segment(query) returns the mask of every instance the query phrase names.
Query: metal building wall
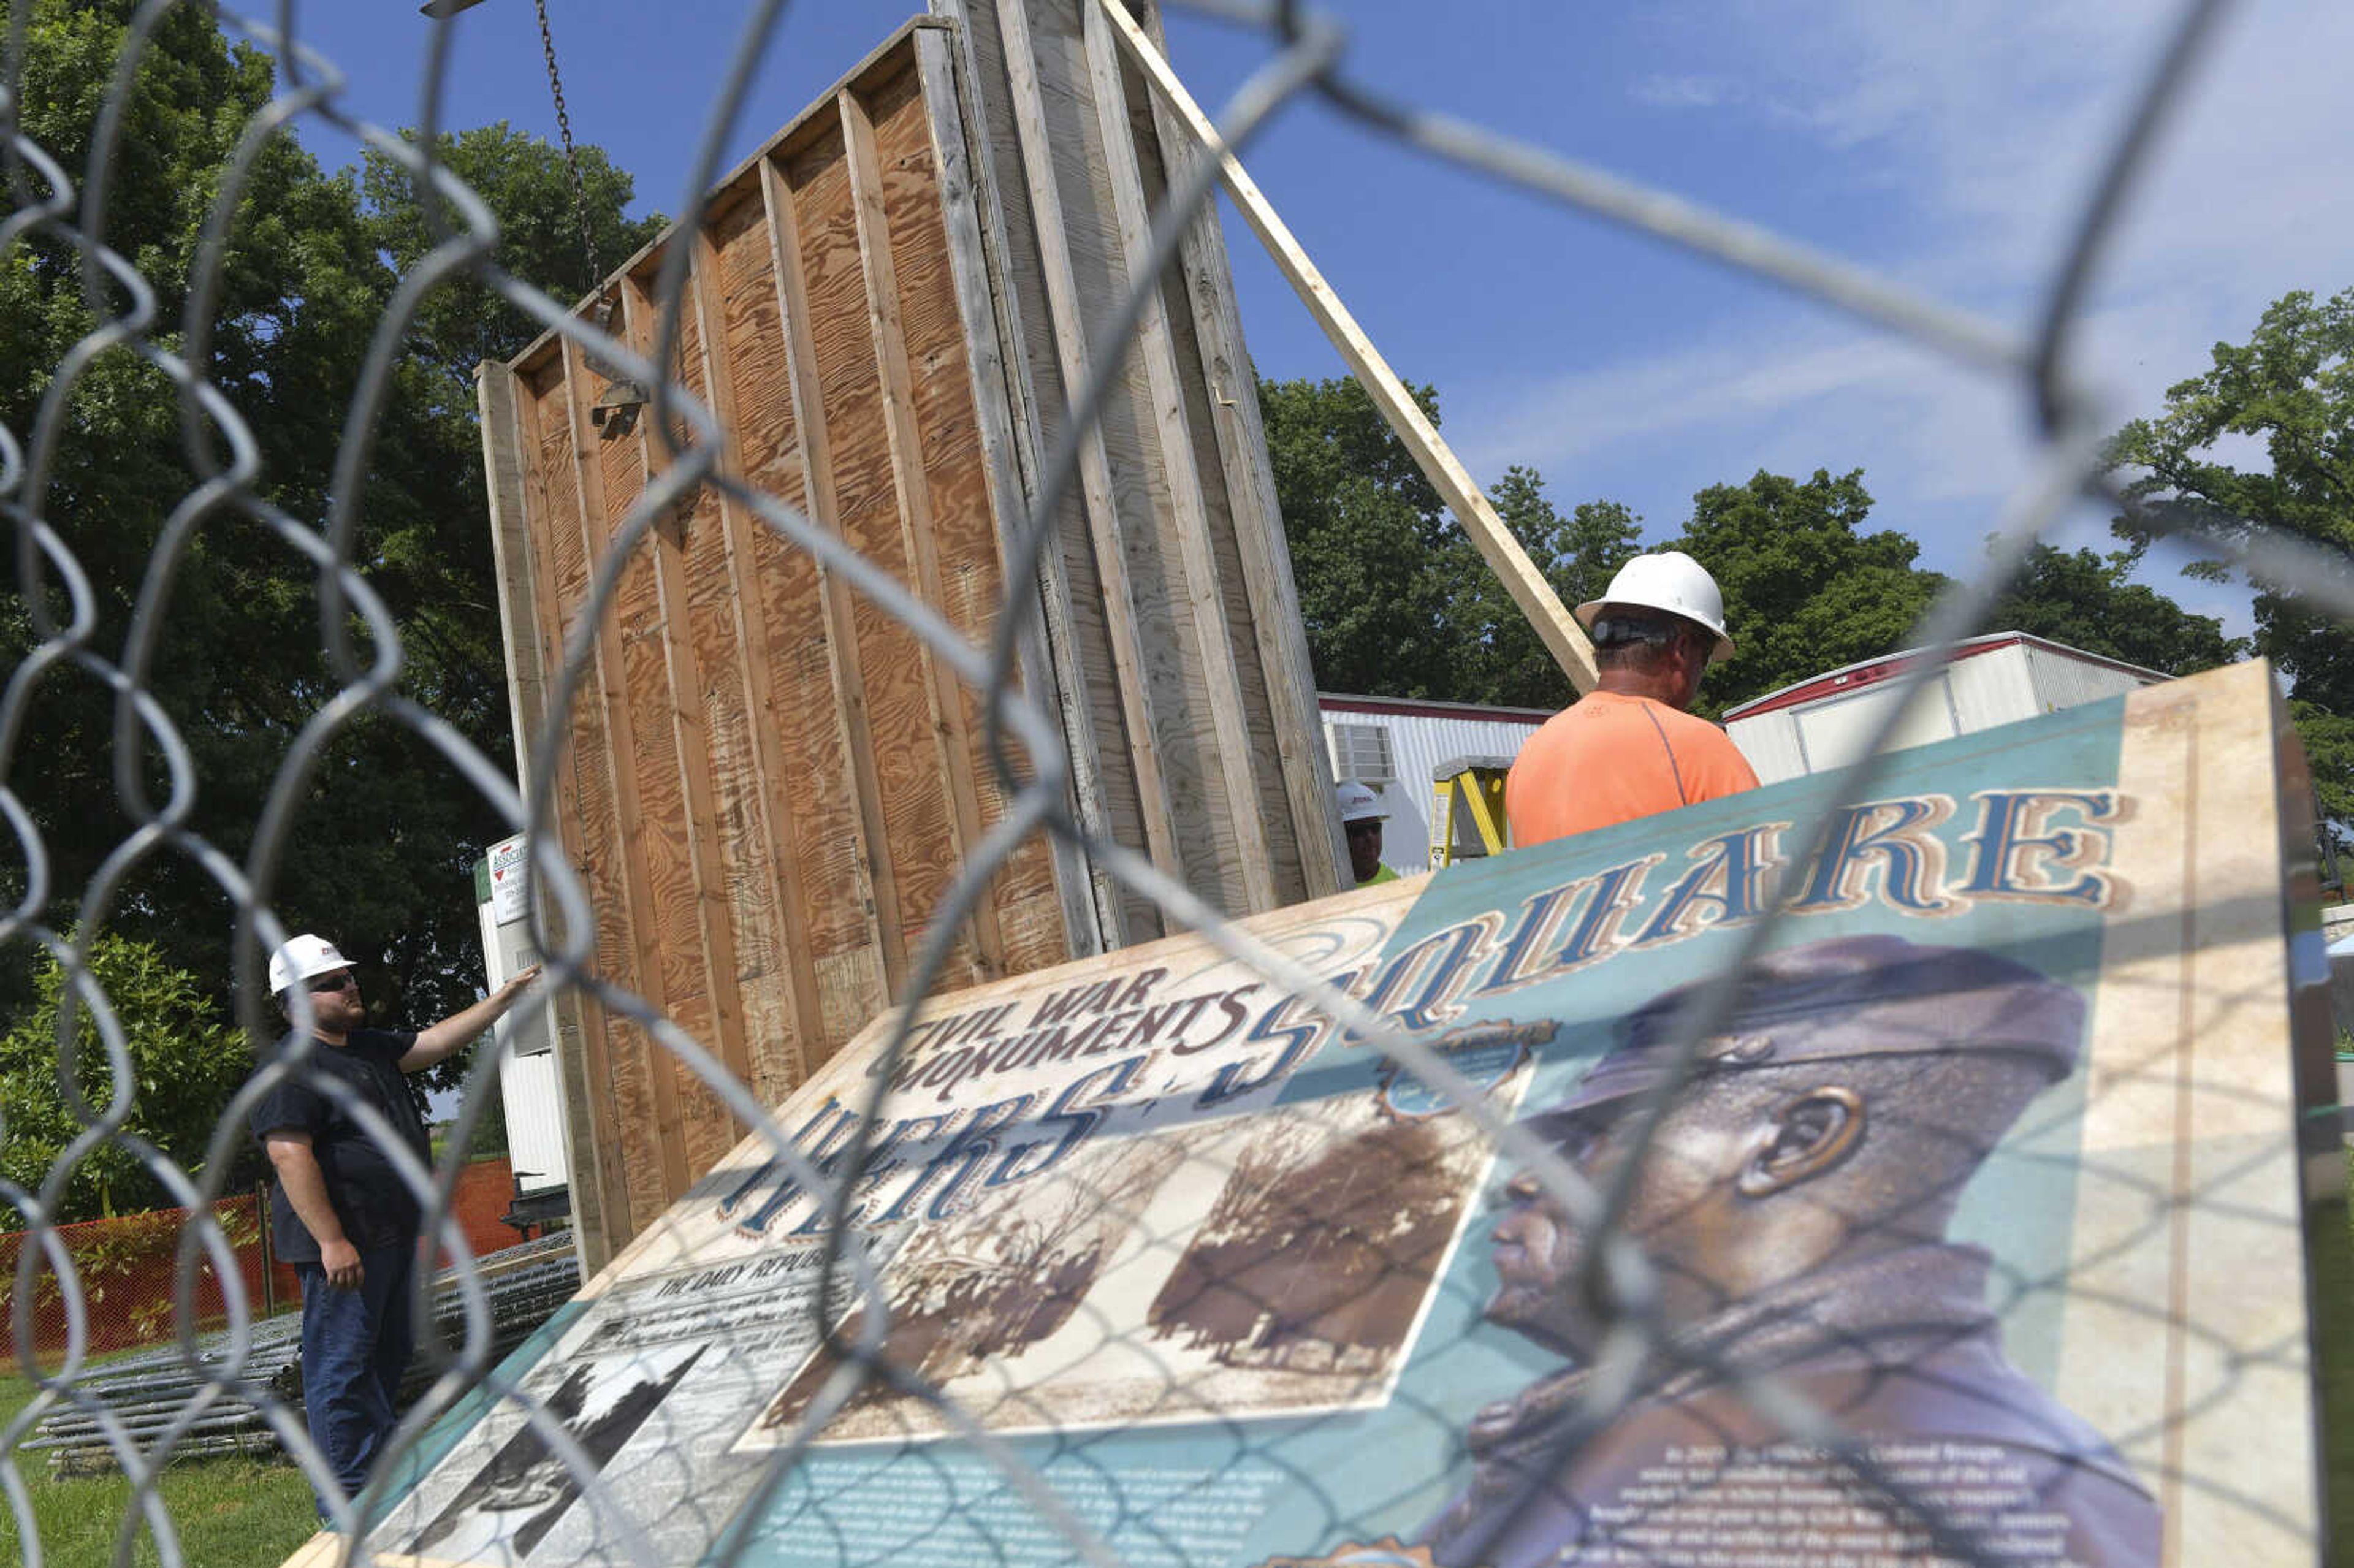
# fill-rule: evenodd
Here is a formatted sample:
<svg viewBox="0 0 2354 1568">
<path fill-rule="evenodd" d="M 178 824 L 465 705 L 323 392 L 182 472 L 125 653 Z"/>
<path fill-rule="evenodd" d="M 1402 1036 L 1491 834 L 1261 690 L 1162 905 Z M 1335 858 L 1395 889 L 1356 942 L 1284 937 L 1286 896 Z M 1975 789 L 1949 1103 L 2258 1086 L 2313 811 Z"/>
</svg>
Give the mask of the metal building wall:
<svg viewBox="0 0 2354 1568">
<path fill-rule="evenodd" d="M 1387 729 L 1395 777 L 1381 792 L 1391 815 L 1384 835 L 1384 863 L 1405 875 L 1429 870 L 1433 769 L 1440 763 L 1466 755 L 1513 756 L 1543 721 L 1531 717 L 1490 717 L 1370 711 L 1347 707 L 1347 699 L 1321 698 L 1326 743 L 1331 747 L 1336 726 L 1346 724 L 1375 725 Z"/>
<path fill-rule="evenodd" d="M 2020 649 L 2028 667 L 2029 683 L 2039 703 L 2036 712 L 2050 711 L 2118 695 L 2150 683 L 2157 677 L 2091 657 L 2073 656 L 2068 650 L 2030 642 Z"/>
<path fill-rule="evenodd" d="M 1874 687 L 1813 705 L 1787 710 L 1795 719 L 1809 771 L 1820 772 L 1847 765 L 1861 756 L 1895 692 L 1890 687 Z M 1900 748 L 1947 738 L 1960 732 L 1953 707 L 1950 686 L 1941 672 L 1901 725 L 1889 745 Z"/>
<path fill-rule="evenodd" d="M 1963 734 L 2029 718 L 2046 709 L 2038 700 L 2029 662 L 2029 650 L 2024 644 L 2011 643 L 1954 662 L 1943 673 Z"/>
<path fill-rule="evenodd" d="M 2064 707 L 2121 694 L 2160 676 L 2020 633 L 1996 633 L 1963 645 L 1956 658 L 1934 677 L 1891 745 L 1900 748 L 1994 727 Z M 1884 713 L 1897 683 L 1886 674 L 1900 654 L 1861 669 L 1865 684 L 1732 719 L 1726 729 L 1765 783 L 1837 768 L 1854 760 Z"/>
<path fill-rule="evenodd" d="M 1774 783 L 1808 772 L 1795 711 L 1777 709 L 1728 722 L 1724 728 L 1763 783 Z"/>
</svg>

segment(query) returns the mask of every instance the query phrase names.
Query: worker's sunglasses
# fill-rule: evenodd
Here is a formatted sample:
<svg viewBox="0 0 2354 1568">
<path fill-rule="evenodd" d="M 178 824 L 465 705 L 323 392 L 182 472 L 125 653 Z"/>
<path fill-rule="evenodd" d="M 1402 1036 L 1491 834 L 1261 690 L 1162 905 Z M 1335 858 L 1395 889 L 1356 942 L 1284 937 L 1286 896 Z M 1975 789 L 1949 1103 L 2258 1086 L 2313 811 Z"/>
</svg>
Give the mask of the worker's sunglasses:
<svg viewBox="0 0 2354 1568">
<path fill-rule="evenodd" d="M 315 977 L 306 981 L 306 989 L 313 993 L 330 993 L 341 991 L 356 986 L 356 975 L 347 970 L 336 975 Z"/>
</svg>

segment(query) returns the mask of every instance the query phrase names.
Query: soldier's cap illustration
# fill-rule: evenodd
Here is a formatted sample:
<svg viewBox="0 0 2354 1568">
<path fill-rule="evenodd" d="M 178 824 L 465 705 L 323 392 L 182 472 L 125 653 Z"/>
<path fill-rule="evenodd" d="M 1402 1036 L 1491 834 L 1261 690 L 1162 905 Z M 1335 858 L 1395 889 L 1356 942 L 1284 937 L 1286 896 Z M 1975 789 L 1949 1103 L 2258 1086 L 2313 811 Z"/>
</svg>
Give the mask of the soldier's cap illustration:
<svg viewBox="0 0 2354 1568">
<path fill-rule="evenodd" d="M 1892 935 L 1865 935 L 1828 939 L 1769 953 L 1747 970 L 1733 1012 L 1722 1029 L 1702 1041 L 1692 1080 L 1755 1068 L 1872 1057 L 1980 1053 L 2034 1060 L 2056 1082 L 2068 1076 L 2077 1062 L 2084 1008 L 2077 992 L 2020 963 L 1977 949 L 1919 945 Z M 1680 1014 L 1709 981 L 1698 981 L 1665 991 L 1628 1016 L 1620 1041 L 1564 1098 L 1530 1112 L 1522 1120 L 1543 1134 L 1606 1105 L 1639 1095 L 1661 1079 L 1674 1061 Z"/>
</svg>

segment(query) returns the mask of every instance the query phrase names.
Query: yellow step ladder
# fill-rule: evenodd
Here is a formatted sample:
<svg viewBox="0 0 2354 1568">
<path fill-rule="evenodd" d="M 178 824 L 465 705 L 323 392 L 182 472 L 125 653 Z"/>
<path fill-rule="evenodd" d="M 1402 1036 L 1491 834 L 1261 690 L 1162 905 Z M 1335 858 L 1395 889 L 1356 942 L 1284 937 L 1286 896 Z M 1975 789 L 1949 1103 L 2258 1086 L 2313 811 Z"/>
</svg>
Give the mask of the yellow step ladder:
<svg viewBox="0 0 2354 1568">
<path fill-rule="evenodd" d="M 1465 756 L 1448 759 L 1434 768 L 1430 864 L 1434 870 L 1461 860 L 1501 853 L 1508 843 L 1503 787 L 1512 758 L 1494 756 Z"/>
</svg>

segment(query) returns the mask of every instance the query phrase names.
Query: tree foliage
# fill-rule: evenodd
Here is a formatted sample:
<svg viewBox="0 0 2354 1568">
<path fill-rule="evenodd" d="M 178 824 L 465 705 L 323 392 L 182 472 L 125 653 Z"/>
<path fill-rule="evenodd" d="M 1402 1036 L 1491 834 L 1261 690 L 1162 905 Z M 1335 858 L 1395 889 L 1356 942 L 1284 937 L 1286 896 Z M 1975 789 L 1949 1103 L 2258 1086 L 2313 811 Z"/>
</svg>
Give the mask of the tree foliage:
<svg viewBox="0 0 2354 1568">
<path fill-rule="evenodd" d="M 1449 596 L 1448 626 L 1461 645 L 1458 662 L 1465 678 L 1458 690 L 1476 694 L 1462 700 L 1534 707 L 1557 707 L 1571 700 L 1574 689 L 1526 617 L 1506 592 L 1500 579 L 1459 530 L 1452 530 L 1442 554 L 1443 567 L 1458 580 Z M 1544 481 L 1535 470 L 1514 466 L 1490 492 L 1499 514 L 1569 608 L 1598 596 L 1619 567 L 1639 550 L 1641 519 L 1618 502 L 1581 502 L 1564 518 L 1544 493 Z"/>
<path fill-rule="evenodd" d="M 1324 690 L 1538 706 L 1565 703 L 1571 689 L 1542 643 L 1357 382 L 1345 379 L 1260 381 L 1260 392 L 1278 490 L 1316 678 Z M 1615 502 L 1581 503 L 1565 519 L 1553 507 L 1535 470 L 1511 469 L 1491 494 L 1500 514 L 1566 603 L 1588 597 L 1637 549 L 1641 520 Z M 1436 393 L 1425 387 L 1415 395 L 1434 423 L 1439 418 Z"/>
<path fill-rule="evenodd" d="M 1695 493 L 1691 515 L 1671 547 L 1688 551 L 1705 566 L 1720 585 L 1736 654 L 1710 671 L 1697 709 L 1710 715 L 1833 668 L 1900 650 L 1946 579 L 1915 565 L 1920 546 L 1904 533 L 1864 527 L 1872 502 L 1859 470 L 1835 476 L 1820 469 L 1804 482 L 1760 470 L 1744 485 L 1715 485 Z"/>
<path fill-rule="evenodd" d="M 2300 536 L 2339 553 L 2346 584 L 2354 587 L 2354 288 L 2322 302 L 2307 291 L 2291 291 L 2267 309 L 2245 344 L 2215 344 L 2207 371 L 2168 387 L 2161 413 L 2126 424 L 2112 449 L 2115 470 L 2128 478 L 2127 493 L 2150 509 L 2189 509 L 2223 535 L 2244 537 L 2253 526 Z M 2324 815 L 2340 824 L 2354 822 L 2354 640 L 2347 626 L 2291 596 L 2296 585 L 2257 584 L 2253 647 L 2289 679 L 2291 707 L 2312 763 Z M 2131 515 L 2116 520 L 2117 532 L 2138 546 L 2153 535 L 2147 522 Z M 2227 461 L 2232 451 L 2261 446 L 2262 463 Z M 2207 562 L 2189 570 L 2211 577 L 2227 575 Z"/>
<path fill-rule="evenodd" d="M 1569 701 L 1570 687 L 1536 635 L 1353 380 L 1260 383 L 1280 503 L 1318 682 L 1324 690 L 1545 707 Z M 1919 543 L 1900 530 L 1871 527 L 1872 498 L 1860 470 L 1836 475 L 1819 469 L 1804 480 L 1761 471 L 1743 483 L 1700 490 L 1679 535 L 1660 546 L 1693 554 L 1719 581 L 1737 654 L 1710 673 L 1697 707 L 1708 716 L 1797 681 L 1904 649 L 1947 578 L 1918 565 Z M 2100 554 L 2038 546 L 1987 620 L 1988 630 L 2020 630 L 2175 675 L 2242 658 L 2246 645 L 2133 577 L 2138 551 Z M 1567 606 L 1601 597 L 1617 568 L 1642 548 L 1642 520 L 1619 503 L 1596 499 L 1560 514 L 1535 470 L 1513 467 L 1491 492 L 1500 514 Z M 1426 387 L 1416 397 L 1435 419 L 1437 397 Z"/>
<path fill-rule="evenodd" d="M 1988 628 L 2021 631 L 2171 675 L 2188 675 L 2245 657 L 2248 643 L 2224 635 L 2219 620 L 2191 613 L 2156 590 L 2129 579 L 2140 558 L 2138 551 L 2124 550 L 2104 555 L 2084 548 L 2070 553 L 2046 544 L 2032 548 L 2017 579 L 1988 614 Z"/>
<path fill-rule="evenodd" d="M 322 527 L 338 498 L 356 508 L 355 564 L 398 624 L 405 689 L 496 761 L 510 752 L 472 371 L 475 360 L 516 353 L 537 329 L 525 314 L 469 277 L 437 285 L 399 345 L 359 491 L 338 497 L 334 469 L 346 414 L 401 273 L 429 248 L 430 233 L 405 172 L 373 151 L 361 169 L 329 175 L 285 132 L 264 143 L 239 196 L 202 367 L 239 410 L 260 449 L 259 496 L 304 527 Z M 437 753 L 404 727 L 366 712 L 338 732 L 307 788 L 271 896 L 286 927 L 329 931 L 358 959 L 373 1013 L 426 1022 L 470 1001 L 480 975 L 468 870 L 502 822 Z M 205 514 L 175 571 L 147 684 L 186 745 L 197 789 L 188 827 L 236 859 L 249 853 L 257 810 L 301 728 L 338 687 L 323 653 L 317 574 L 291 545 L 239 508 Z M 196 7 L 165 11 L 136 74 L 122 141 L 104 154 L 110 183 L 103 239 L 154 285 L 158 314 L 149 339 L 176 353 L 202 230 L 241 132 L 270 100 L 272 63 L 249 47 L 230 47 Z M 180 404 L 166 377 L 126 346 L 94 357 L 62 403 L 55 461 L 35 505 L 60 529 L 96 596 L 95 652 L 117 659 L 163 523 L 203 475 L 182 443 Z M 114 789 L 114 695 L 99 676 L 57 664 L 37 682 L 6 779 L 39 823 L 56 924 L 71 919 L 90 876 L 135 824 Z M 0 421 L 20 435 L 33 430 L 58 366 L 79 340 L 125 304 L 118 290 L 88 301 L 78 250 L 56 230 L 34 229 L 0 253 Z M 440 152 L 500 217 L 499 262 L 568 304 L 590 286 L 560 154 L 501 124 L 445 138 Z M 27 44 L 22 128 L 80 178 L 133 5 L 130 0 L 36 0 Z M 161 849 L 131 873 L 107 917 L 226 1001 L 234 906 L 216 880 L 182 849 Z M 599 241 L 609 264 L 644 243 L 661 221 L 625 219 L 631 183 L 591 147 L 582 156 Z M 24 607 L 0 611 L 0 658 L 18 664 L 39 641 Z M 21 947 L 0 1001 L 25 997 L 31 980 Z M 139 769 L 161 800 L 164 770 L 153 747 Z M 21 890 L 28 867 L 0 867 L 1 894 Z M 31 590 L 61 604 L 55 579 Z"/>
<path fill-rule="evenodd" d="M 68 988 L 64 967 L 45 955 L 36 972 L 34 1002 L 0 1038 L 0 1103 L 4 1103 L 6 1137 L 0 1140 L 0 1174 L 28 1192 L 39 1192 L 51 1169 L 93 1120 L 127 1100 L 129 1113 L 121 1133 L 145 1140 L 193 1175 L 202 1170 L 217 1115 L 249 1070 L 251 1058 L 208 990 L 196 977 L 169 964 L 156 945 L 107 934 L 93 942 L 88 966 L 121 1029 L 128 1075 L 118 1079 L 90 1007 L 76 999 L 75 1082 L 65 1081 L 58 1047 L 58 1018 Z M 101 1142 L 80 1158 L 51 1217 L 72 1222 L 176 1204 L 178 1200 L 117 1137 Z M 237 1158 L 258 1168 L 258 1155 L 240 1142 Z"/>
</svg>

